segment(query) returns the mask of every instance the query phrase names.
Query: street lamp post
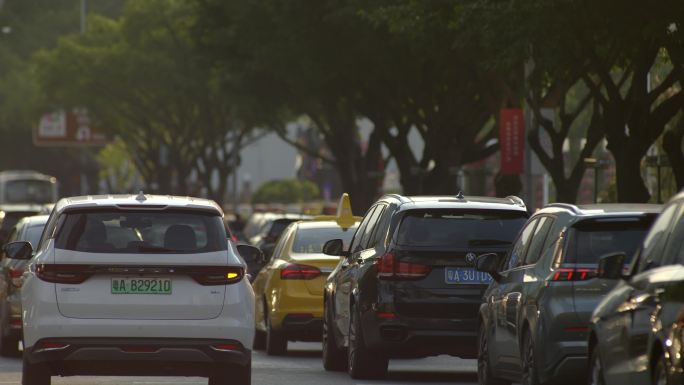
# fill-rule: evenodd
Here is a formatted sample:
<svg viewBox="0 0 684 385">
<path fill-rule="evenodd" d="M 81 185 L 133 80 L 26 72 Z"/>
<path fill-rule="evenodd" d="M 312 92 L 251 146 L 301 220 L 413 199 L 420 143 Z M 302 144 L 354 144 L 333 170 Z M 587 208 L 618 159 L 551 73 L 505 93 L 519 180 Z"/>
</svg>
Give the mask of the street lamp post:
<svg viewBox="0 0 684 385">
<path fill-rule="evenodd" d="M 594 203 L 598 203 L 598 196 L 600 177 L 600 170 L 606 167 L 608 164 L 607 160 L 592 158 L 584 158 L 584 162 L 587 168 L 592 168 L 594 171 Z"/>
<path fill-rule="evenodd" d="M 86 21 L 87 7 L 86 0 L 80 0 L 80 33 L 83 34 L 86 32 Z"/>
<path fill-rule="evenodd" d="M 665 155 L 653 155 L 645 157 L 645 163 L 647 167 L 656 167 L 657 192 L 657 203 L 662 204 L 662 197 L 661 190 L 662 192 L 661 183 L 662 178 L 661 175 L 661 169 L 664 167 L 671 167 L 668 157 Z"/>
</svg>

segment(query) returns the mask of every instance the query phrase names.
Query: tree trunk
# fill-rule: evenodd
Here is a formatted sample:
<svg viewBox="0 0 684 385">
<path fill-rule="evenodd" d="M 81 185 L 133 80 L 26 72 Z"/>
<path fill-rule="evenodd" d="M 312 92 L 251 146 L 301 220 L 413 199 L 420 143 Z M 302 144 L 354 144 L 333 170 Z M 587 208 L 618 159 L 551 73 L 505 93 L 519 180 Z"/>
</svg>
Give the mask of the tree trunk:
<svg viewBox="0 0 684 385">
<path fill-rule="evenodd" d="M 650 195 L 641 176 L 641 161 L 644 154 L 640 151 L 635 151 L 629 147 L 617 149 L 615 148 L 610 148 L 615 160 L 618 201 L 622 203 L 644 203 L 649 201 Z"/>
<path fill-rule="evenodd" d="M 341 180 L 343 190 L 350 195 L 353 212 L 357 215 L 361 215 L 377 200 L 380 184 L 378 169 L 381 161 L 380 141 L 376 134 L 372 132 L 365 155 L 363 153 L 360 145 L 357 141 L 357 136 L 349 133 L 356 130 L 354 119 L 350 119 L 347 126 L 340 121 L 331 124 L 340 124 L 331 130 L 334 134 L 325 136 L 325 140 L 335 159 L 335 165 Z M 353 126 L 354 130 L 350 130 L 349 126 Z"/>
</svg>

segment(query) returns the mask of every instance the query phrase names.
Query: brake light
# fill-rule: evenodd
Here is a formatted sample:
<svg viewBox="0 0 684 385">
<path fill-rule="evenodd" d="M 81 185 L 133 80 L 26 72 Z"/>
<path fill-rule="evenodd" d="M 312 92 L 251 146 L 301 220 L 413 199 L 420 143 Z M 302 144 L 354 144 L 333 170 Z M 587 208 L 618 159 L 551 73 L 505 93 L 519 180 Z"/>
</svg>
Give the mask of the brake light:
<svg viewBox="0 0 684 385">
<path fill-rule="evenodd" d="M 317 278 L 321 275 L 321 271 L 317 268 L 312 266 L 297 264 L 289 264 L 280 269 L 280 278 L 283 280 L 309 280 Z"/>
<path fill-rule="evenodd" d="M 591 279 L 596 277 L 597 270 L 588 268 L 558 268 L 553 274 L 550 281 L 582 281 Z"/>
<path fill-rule="evenodd" d="M 67 344 L 57 342 L 47 341 L 42 341 L 38 343 L 37 343 L 34 349 L 34 353 L 46 351 L 50 351 L 61 350 L 68 348 L 70 346 Z"/>
<path fill-rule="evenodd" d="M 195 267 L 189 268 L 188 274 L 197 282 L 202 285 L 207 286 L 227 285 L 239 282 L 244 276 L 244 268 L 240 267 L 212 266 L 207 266 L 205 267 Z"/>
<path fill-rule="evenodd" d="M 382 279 L 409 280 L 416 280 L 421 279 L 428 275 L 431 271 L 431 267 L 426 265 L 414 263 L 397 261 L 396 255 L 389 253 L 379 258 L 377 262 L 376 262 L 378 278 Z"/>
<path fill-rule="evenodd" d="M 23 279 L 24 269 L 22 268 L 9 268 L 8 271 L 9 275 L 12 285 L 16 288 L 21 288 L 21 287 L 23 283 Z"/>
<path fill-rule="evenodd" d="M 212 345 L 211 348 L 217 351 L 224 352 L 238 351 L 242 350 L 242 348 L 240 344 L 234 343 L 224 343 L 220 344 Z"/>
<path fill-rule="evenodd" d="M 47 282 L 65 284 L 81 284 L 93 275 L 93 272 L 89 265 L 62 264 L 39 264 L 35 270 L 36 276 L 42 280 Z"/>
</svg>

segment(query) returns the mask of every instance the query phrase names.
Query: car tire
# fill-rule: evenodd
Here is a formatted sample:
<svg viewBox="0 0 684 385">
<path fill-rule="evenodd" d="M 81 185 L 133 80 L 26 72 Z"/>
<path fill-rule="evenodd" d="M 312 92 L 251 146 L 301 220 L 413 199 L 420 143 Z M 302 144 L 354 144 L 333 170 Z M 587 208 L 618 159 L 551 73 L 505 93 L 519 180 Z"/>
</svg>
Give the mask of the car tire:
<svg viewBox="0 0 684 385">
<path fill-rule="evenodd" d="M 380 353 L 371 351 L 366 347 L 359 313 L 355 305 L 350 311 L 349 344 L 347 351 L 347 371 L 351 378 L 356 379 L 380 379 L 385 377 L 387 373 L 389 361 L 387 357 Z"/>
<path fill-rule="evenodd" d="M 482 323 L 479 328 L 478 343 L 478 355 L 477 359 L 478 373 L 478 381 L 479 385 L 511 385 L 511 381 L 509 381 L 495 377 L 492 373 L 492 371 L 489 354 L 489 343 L 487 335 L 487 329 Z"/>
<path fill-rule="evenodd" d="M 255 350 L 259 350 L 260 351 L 265 349 L 266 347 L 266 333 L 262 331 L 256 329 L 255 333 L 253 345 L 253 349 Z"/>
<path fill-rule="evenodd" d="M 600 358 L 598 346 L 594 346 L 589 356 L 589 364 L 588 377 L 587 384 L 592 385 L 605 385 L 604 375 L 602 363 Z"/>
<path fill-rule="evenodd" d="M 538 369 L 535 351 L 534 348 L 534 342 L 530 332 L 526 331 L 523 336 L 523 344 L 521 353 L 522 363 L 522 368 L 521 385 L 540 385 Z"/>
<path fill-rule="evenodd" d="M 345 350 L 341 349 L 337 346 L 335 335 L 332 327 L 333 323 L 327 307 L 324 313 L 325 315 L 323 321 L 322 350 L 322 357 L 324 369 L 327 371 L 345 371 L 347 368 L 347 359 Z"/>
<path fill-rule="evenodd" d="M 278 356 L 285 355 L 287 351 L 288 340 L 284 334 L 275 330 L 274 329 L 271 324 L 270 317 L 268 317 L 267 320 L 266 345 L 266 354 L 273 356 Z"/>
<path fill-rule="evenodd" d="M 37 364 L 31 364 L 25 355 L 23 359 L 22 372 L 22 378 L 21 385 L 51 385 L 51 375 L 47 367 L 43 365 Z"/>
<path fill-rule="evenodd" d="M 655 366 L 653 370 L 652 385 L 670 385 L 672 382 L 668 376 L 667 363 L 665 359 L 664 355 L 661 354 L 657 361 L 655 362 Z"/>
<path fill-rule="evenodd" d="M 208 385 L 251 385 L 251 359 L 246 366 L 235 366 L 221 367 L 209 377 Z"/>
</svg>

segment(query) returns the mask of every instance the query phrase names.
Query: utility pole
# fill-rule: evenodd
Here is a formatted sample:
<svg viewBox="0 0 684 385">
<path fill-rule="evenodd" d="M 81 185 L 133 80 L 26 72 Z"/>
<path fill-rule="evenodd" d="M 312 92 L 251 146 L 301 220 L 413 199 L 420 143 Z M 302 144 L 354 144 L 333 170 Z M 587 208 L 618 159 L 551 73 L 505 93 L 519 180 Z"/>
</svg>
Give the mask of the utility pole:
<svg viewBox="0 0 684 385">
<path fill-rule="evenodd" d="M 83 34 L 86 32 L 86 23 L 87 7 L 86 0 L 80 0 L 80 33 Z"/>
</svg>

